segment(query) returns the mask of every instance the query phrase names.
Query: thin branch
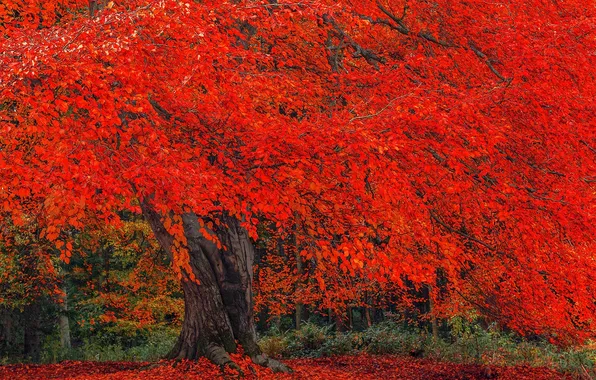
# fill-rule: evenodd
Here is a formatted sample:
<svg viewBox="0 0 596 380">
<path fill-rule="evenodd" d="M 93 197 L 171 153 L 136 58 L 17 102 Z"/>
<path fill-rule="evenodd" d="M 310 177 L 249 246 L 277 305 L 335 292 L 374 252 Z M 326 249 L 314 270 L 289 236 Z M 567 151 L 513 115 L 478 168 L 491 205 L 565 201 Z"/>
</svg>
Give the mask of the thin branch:
<svg viewBox="0 0 596 380">
<path fill-rule="evenodd" d="M 485 63 L 493 73 L 494 74 L 501 80 L 505 82 L 509 82 L 513 79 L 511 78 L 507 78 L 500 74 L 493 65 L 490 59 L 472 43 L 470 43 L 469 46 L 471 50 L 475 53 L 477 57 L 484 61 Z"/>
<path fill-rule="evenodd" d="M 366 119 L 378 116 L 379 115 L 389 107 L 397 100 L 413 95 L 413 92 L 410 92 L 410 93 L 397 97 L 394 98 L 386 105 L 377 112 L 373 114 L 358 116 L 356 116 L 352 118 L 347 122 L 350 123 L 356 120 Z"/>
<path fill-rule="evenodd" d="M 86 28 L 86 25 L 83 25 L 75 34 L 73 38 L 69 41 L 62 47 L 62 51 L 66 51 L 67 48 L 79 37 Z"/>
<path fill-rule="evenodd" d="M 587 148 L 595 154 L 596 154 L 596 149 L 589 145 L 586 141 L 582 140 L 580 140 L 580 143 L 584 144 Z"/>
<path fill-rule="evenodd" d="M 406 35 L 410 35 L 410 30 L 407 26 L 404 21 L 408 8 L 406 4 L 401 17 L 398 17 L 377 1 L 377 7 L 397 25 L 392 24 L 389 20 L 379 19 L 373 19 L 372 17 L 363 15 L 358 16 L 374 24 L 381 24 L 389 27 L 394 30 L 396 30 L 402 34 Z M 417 34 L 417 36 L 425 40 L 447 48 L 455 48 L 460 46 L 439 39 L 435 37 L 427 31 L 422 31 Z"/>
<path fill-rule="evenodd" d="M 426 40 L 447 48 L 454 47 L 458 47 L 457 45 L 449 44 L 451 43 L 441 40 L 439 40 L 433 36 L 433 35 L 428 32 L 423 31 L 418 34 L 418 36 Z"/>
<path fill-rule="evenodd" d="M 455 229 L 450 226 L 438 217 L 434 210 L 430 210 L 430 217 L 434 220 L 439 224 L 450 232 L 455 233 L 486 248 L 492 251 L 497 252 L 496 248 L 476 238 L 461 231 Z"/>
<path fill-rule="evenodd" d="M 323 21 L 333 26 L 334 29 L 339 35 L 348 45 L 354 49 L 353 57 L 358 58 L 362 57 L 370 64 L 374 66 L 378 70 L 378 63 L 385 63 L 385 59 L 379 56 L 372 51 L 364 48 L 355 41 L 338 25 L 334 19 L 327 14 L 323 14 Z"/>
<path fill-rule="evenodd" d="M 407 4 L 404 6 L 403 13 L 401 17 L 396 16 L 386 8 L 379 2 L 377 0 L 377 4 L 378 8 L 392 20 L 398 25 L 393 27 L 401 33 L 406 35 L 410 33 L 409 29 L 405 24 L 403 20 L 405 18 L 408 8 Z"/>
<path fill-rule="evenodd" d="M 264 8 L 287 7 L 294 7 L 292 6 L 302 7 L 306 5 L 302 2 L 288 3 L 279 3 L 275 0 L 267 4 L 258 4 L 256 5 L 246 6 L 238 8 L 239 9 L 245 9 Z"/>
</svg>

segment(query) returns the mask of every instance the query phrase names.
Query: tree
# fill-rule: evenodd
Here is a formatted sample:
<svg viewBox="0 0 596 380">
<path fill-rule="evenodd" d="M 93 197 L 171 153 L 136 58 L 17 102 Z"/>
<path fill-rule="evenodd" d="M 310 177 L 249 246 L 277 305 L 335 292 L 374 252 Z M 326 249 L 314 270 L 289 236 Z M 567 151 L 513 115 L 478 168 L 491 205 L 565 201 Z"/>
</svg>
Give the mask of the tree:
<svg viewBox="0 0 596 380">
<path fill-rule="evenodd" d="M 48 313 L 44 310 L 61 296 L 57 270 L 58 259 L 52 256 L 52 245 L 40 241 L 35 228 L 30 226 L 18 228 L 5 222 L 2 228 L 2 240 L 0 244 L 0 335 L 1 339 L 0 354 L 17 356 L 26 360 L 39 361 L 41 357 L 42 339 L 44 335 L 48 333 Z"/>
<path fill-rule="evenodd" d="M 445 275 L 451 290 L 482 311 L 519 330 L 547 331 L 577 339 L 594 333 L 594 182 L 596 134 L 589 122 L 594 114 L 594 40 L 591 34 L 595 11 L 578 1 L 477 3 L 442 1 L 310 1 L 291 3 L 255 1 L 227 2 L 130 1 L 108 3 L 91 19 L 73 2 L 29 2 L 26 9 L 16 0 L 2 16 L 0 178 L 0 198 L 4 214 L 17 224 L 27 215 L 38 219 L 46 239 L 55 242 L 69 261 L 68 228 L 79 228 L 89 215 L 117 226 L 119 210 L 143 213 L 159 242 L 178 270 L 185 296 L 185 317 L 180 338 L 169 357 L 191 359 L 204 355 L 220 365 L 233 365 L 228 355 L 239 343 L 254 361 L 281 371 L 287 368 L 263 355 L 256 343 L 251 284 L 257 223 L 265 219 L 292 233 L 305 259 L 397 283 L 435 284 L 438 268 Z"/>
</svg>

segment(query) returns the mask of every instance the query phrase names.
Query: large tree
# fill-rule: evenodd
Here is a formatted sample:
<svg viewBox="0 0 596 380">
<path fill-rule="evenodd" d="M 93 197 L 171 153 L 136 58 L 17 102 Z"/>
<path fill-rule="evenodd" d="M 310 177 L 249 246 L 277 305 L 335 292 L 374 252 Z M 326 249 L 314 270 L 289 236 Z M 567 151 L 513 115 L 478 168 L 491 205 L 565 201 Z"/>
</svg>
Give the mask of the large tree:
<svg viewBox="0 0 596 380">
<path fill-rule="evenodd" d="M 257 224 L 264 219 L 291 235 L 301 255 L 323 266 L 337 266 L 342 270 L 398 283 L 435 284 L 438 272 L 451 288 L 480 310 L 520 330 L 577 338 L 594 333 L 594 242 L 596 134 L 594 124 L 595 9 L 579 1 L 554 2 L 372 1 L 177 1 L 171 0 L 91 1 L 91 13 L 75 1 L 13 1 L 0 5 L 2 44 L 0 59 L 0 207 L 5 218 L 18 226 L 33 217 L 43 228 L 42 237 L 55 242 L 68 262 L 70 233 L 91 217 L 118 225 L 118 211 L 143 212 L 164 252 L 170 255 L 182 281 L 186 310 L 181 335 L 170 357 L 191 359 L 204 355 L 220 365 L 232 364 L 229 355 L 239 343 L 255 362 L 283 371 L 285 367 L 262 354 L 256 343 L 251 282 Z"/>
</svg>

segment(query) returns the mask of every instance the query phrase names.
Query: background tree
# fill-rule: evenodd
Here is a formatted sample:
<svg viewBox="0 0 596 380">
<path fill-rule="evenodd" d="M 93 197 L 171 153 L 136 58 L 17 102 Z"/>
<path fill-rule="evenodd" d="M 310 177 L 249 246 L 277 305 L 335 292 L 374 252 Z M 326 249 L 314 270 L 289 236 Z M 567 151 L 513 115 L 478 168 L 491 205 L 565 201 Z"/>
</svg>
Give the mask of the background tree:
<svg viewBox="0 0 596 380">
<path fill-rule="evenodd" d="M 47 310 L 58 301 L 62 294 L 60 287 L 61 280 L 58 273 L 59 263 L 54 254 L 56 249 L 46 241 L 39 239 L 34 223 L 18 226 L 5 219 L 2 229 L 2 240 L 0 247 L 0 354 L 16 356 L 25 360 L 40 361 L 43 341 L 44 336 L 48 334 L 51 329 L 52 313 Z"/>
</svg>

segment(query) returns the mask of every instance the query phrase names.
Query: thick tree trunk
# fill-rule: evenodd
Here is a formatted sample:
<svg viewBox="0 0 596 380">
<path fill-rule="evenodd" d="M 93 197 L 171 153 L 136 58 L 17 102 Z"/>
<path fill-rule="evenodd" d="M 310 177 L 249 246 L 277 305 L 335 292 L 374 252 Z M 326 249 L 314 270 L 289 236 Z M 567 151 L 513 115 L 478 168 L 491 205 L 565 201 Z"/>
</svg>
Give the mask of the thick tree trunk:
<svg viewBox="0 0 596 380">
<path fill-rule="evenodd" d="M 241 345 L 245 353 L 257 364 L 269 367 L 275 371 L 290 371 L 285 365 L 269 358 L 262 352 L 257 344 L 256 329 L 253 312 L 252 284 L 254 248 L 247 232 L 235 218 L 224 215 L 219 216 L 217 230 L 208 232 L 216 236 L 224 248 L 218 248 L 216 244 L 200 233 L 201 227 L 196 214 L 188 213 L 182 216 L 183 225 L 190 259 L 190 268 L 198 281 L 192 281 L 189 273 L 183 273 L 182 285 L 185 303 L 185 315 L 181 333 L 177 342 L 168 356 L 173 359 L 195 359 L 203 355 L 220 366 L 228 366 L 239 369 L 232 361 L 228 354 L 236 351 L 236 341 Z M 162 247 L 171 255 L 174 244 L 174 238 L 164 227 L 160 216 L 146 202 L 142 206 L 145 215 Z"/>
</svg>

